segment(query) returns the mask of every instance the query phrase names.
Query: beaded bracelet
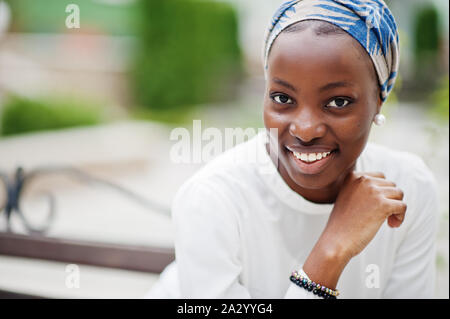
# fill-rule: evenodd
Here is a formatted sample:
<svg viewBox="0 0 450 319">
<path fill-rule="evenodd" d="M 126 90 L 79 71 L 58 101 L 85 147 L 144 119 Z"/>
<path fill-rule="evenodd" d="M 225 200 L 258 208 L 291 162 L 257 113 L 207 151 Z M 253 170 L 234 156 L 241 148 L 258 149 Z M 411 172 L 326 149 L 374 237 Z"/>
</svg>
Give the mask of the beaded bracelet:
<svg viewBox="0 0 450 319">
<path fill-rule="evenodd" d="M 315 294 L 326 299 L 337 299 L 335 298 L 340 295 L 338 290 L 334 290 L 327 288 L 326 287 L 316 283 L 305 277 L 301 275 L 296 271 L 294 271 L 290 277 L 290 280 L 294 283 L 300 287 L 304 288 L 309 291 L 311 291 Z"/>
</svg>

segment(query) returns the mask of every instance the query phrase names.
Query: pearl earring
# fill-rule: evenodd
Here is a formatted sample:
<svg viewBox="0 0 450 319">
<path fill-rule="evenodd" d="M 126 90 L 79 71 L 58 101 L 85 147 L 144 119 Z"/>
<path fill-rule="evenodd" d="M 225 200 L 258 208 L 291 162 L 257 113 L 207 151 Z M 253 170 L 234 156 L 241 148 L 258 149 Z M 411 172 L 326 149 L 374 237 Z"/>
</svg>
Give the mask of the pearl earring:
<svg viewBox="0 0 450 319">
<path fill-rule="evenodd" d="M 384 124 L 386 120 L 385 116 L 382 114 L 377 114 L 374 118 L 374 120 L 373 120 L 376 125 L 380 126 L 384 125 Z"/>
</svg>

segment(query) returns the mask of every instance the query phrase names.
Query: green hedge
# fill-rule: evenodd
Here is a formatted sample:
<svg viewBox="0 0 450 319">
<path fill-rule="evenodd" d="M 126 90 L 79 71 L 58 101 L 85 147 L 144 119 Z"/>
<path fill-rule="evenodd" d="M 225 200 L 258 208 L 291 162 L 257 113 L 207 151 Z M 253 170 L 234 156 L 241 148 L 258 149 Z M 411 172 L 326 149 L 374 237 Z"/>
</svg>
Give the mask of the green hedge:
<svg viewBox="0 0 450 319">
<path fill-rule="evenodd" d="M 100 109 L 92 106 L 86 102 L 82 101 L 65 98 L 55 98 L 31 99 L 15 96 L 8 99 L 0 111 L 0 134 L 4 136 L 36 131 L 60 129 L 71 127 L 93 125 L 100 123 L 102 120 Z"/>
<path fill-rule="evenodd" d="M 442 121 L 448 122 L 449 118 L 449 79 L 448 75 L 440 79 L 440 84 L 436 90 L 431 95 L 432 113 Z"/>
<path fill-rule="evenodd" d="M 140 26 L 140 43 L 137 48 L 138 52 L 134 65 L 133 80 L 137 104 L 156 110 L 168 108 L 178 108 L 208 102 L 233 98 L 237 81 L 240 77 L 242 68 L 241 59 L 241 53 L 238 43 L 238 28 L 237 13 L 231 5 L 224 3 L 209 1 L 183 0 L 140 0 L 142 18 Z"/>
<path fill-rule="evenodd" d="M 430 4 L 419 8 L 416 14 L 414 22 L 414 47 L 415 69 L 415 78 L 418 79 L 419 85 L 422 90 L 428 91 L 434 88 L 438 83 L 437 81 L 442 73 L 439 61 L 439 44 L 441 36 L 441 29 L 438 12 L 434 5 Z"/>
<path fill-rule="evenodd" d="M 37 33 L 64 33 L 68 32 L 81 33 L 95 33 L 115 35 L 132 35 L 136 28 L 136 18 L 139 14 L 137 5 L 132 1 L 114 4 L 113 2 L 109 3 L 105 1 L 85 0 L 7 0 L 11 6 L 13 18 L 11 27 L 14 32 Z M 66 28 L 65 21 L 70 13 L 66 12 L 66 7 L 70 4 L 75 4 L 79 6 L 80 12 L 80 30 L 70 29 Z"/>
<path fill-rule="evenodd" d="M 438 54 L 439 46 L 440 28 L 438 10 L 432 5 L 420 8 L 416 14 L 414 25 L 414 51 L 416 58 L 420 60 L 425 55 L 431 54 L 431 55 L 435 56 Z"/>
</svg>

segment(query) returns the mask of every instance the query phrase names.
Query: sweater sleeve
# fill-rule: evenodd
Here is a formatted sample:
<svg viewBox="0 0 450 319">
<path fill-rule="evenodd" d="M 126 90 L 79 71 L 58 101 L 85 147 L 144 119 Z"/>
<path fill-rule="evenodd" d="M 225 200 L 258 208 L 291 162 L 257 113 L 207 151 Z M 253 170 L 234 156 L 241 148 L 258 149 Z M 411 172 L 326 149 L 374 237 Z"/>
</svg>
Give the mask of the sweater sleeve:
<svg viewBox="0 0 450 319">
<path fill-rule="evenodd" d="M 218 185 L 203 180 L 195 183 L 189 183 L 182 186 L 175 197 L 172 208 L 173 219 L 175 227 L 175 250 L 180 286 L 181 298 L 232 298 L 241 299 L 252 298 L 249 291 L 240 281 L 242 266 L 240 255 L 241 247 L 239 229 L 238 210 L 237 201 L 227 197 L 223 190 L 219 189 Z M 319 297 L 291 283 L 284 298 L 314 299 Z M 285 279 L 289 282 L 289 275 Z"/>
<path fill-rule="evenodd" d="M 412 218 L 405 236 L 398 247 L 392 271 L 386 287 L 383 293 L 383 298 L 433 298 L 435 289 L 436 232 L 437 230 L 438 208 L 438 199 L 437 184 L 431 173 L 426 169 L 421 168 L 423 173 L 416 182 L 416 188 L 414 199 L 415 206 L 409 216 L 406 212 L 406 218 Z"/>
</svg>

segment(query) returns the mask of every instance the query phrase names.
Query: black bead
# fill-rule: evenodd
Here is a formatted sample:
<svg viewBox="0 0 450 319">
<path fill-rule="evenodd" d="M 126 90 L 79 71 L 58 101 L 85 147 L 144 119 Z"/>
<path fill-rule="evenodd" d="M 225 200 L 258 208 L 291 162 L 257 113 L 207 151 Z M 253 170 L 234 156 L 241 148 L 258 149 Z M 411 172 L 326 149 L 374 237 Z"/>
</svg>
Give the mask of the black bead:
<svg viewBox="0 0 450 319">
<path fill-rule="evenodd" d="M 319 292 L 317 289 L 314 289 L 313 292 L 316 296 Z"/>
<path fill-rule="evenodd" d="M 313 289 L 312 285 L 308 285 L 307 289 L 309 290 L 307 291 L 312 291 Z"/>
</svg>

